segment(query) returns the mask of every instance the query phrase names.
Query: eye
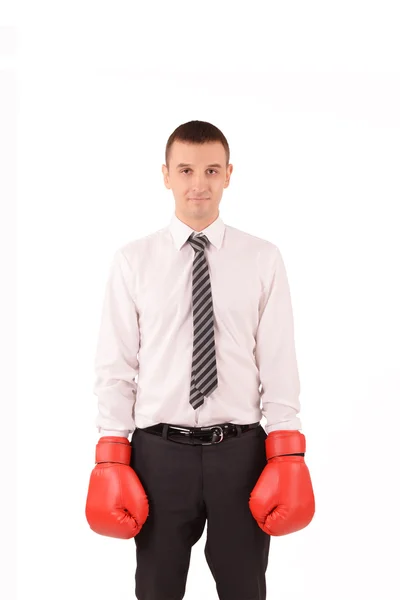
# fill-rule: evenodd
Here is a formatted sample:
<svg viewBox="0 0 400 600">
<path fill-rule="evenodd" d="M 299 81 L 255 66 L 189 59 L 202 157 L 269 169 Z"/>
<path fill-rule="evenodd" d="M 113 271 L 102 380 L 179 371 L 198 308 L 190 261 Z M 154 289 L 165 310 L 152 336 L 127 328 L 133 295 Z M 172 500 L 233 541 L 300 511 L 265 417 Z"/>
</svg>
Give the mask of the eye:
<svg viewBox="0 0 400 600">
<path fill-rule="evenodd" d="M 187 168 L 185 169 L 184 169 L 180 172 L 184 173 L 183 172 L 191 170 L 192 169 Z M 214 169 L 208 169 L 208 171 L 214 171 L 216 173 L 218 172 Z"/>
</svg>

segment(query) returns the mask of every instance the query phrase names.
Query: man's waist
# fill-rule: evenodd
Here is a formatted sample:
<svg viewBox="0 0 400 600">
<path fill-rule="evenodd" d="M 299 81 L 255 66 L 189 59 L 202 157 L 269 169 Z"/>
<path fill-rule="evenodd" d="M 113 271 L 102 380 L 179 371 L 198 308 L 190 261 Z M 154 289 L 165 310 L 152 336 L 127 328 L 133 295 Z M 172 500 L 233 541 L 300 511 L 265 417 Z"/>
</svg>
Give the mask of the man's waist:
<svg viewBox="0 0 400 600">
<path fill-rule="evenodd" d="M 143 428 L 136 428 L 141 432 L 160 436 L 166 439 L 180 443 L 208 445 L 222 442 L 225 438 L 238 437 L 256 428 L 260 427 L 260 422 L 238 424 L 227 422 L 219 423 L 207 426 L 197 427 L 193 427 L 176 424 L 164 423 L 159 423 Z"/>
</svg>

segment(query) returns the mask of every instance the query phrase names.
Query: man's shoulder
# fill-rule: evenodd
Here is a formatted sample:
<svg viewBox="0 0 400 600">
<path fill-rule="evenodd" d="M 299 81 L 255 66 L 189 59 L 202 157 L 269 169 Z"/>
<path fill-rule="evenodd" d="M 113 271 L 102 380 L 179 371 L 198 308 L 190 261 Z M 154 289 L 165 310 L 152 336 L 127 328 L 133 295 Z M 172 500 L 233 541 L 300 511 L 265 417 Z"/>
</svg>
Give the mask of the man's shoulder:
<svg viewBox="0 0 400 600">
<path fill-rule="evenodd" d="M 269 239 L 260 237 L 243 230 L 237 228 L 227 224 L 225 226 L 230 239 L 230 240 L 236 244 L 241 244 L 245 247 L 253 250 L 256 252 L 264 252 L 274 255 L 278 249 L 277 245 Z"/>
<path fill-rule="evenodd" d="M 142 254 L 146 255 L 150 248 L 158 245 L 167 238 L 168 227 L 165 226 L 157 230 L 149 233 L 140 237 L 129 240 L 118 247 L 117 252 L 123 254 L 128 259 Z"/>
</svg>

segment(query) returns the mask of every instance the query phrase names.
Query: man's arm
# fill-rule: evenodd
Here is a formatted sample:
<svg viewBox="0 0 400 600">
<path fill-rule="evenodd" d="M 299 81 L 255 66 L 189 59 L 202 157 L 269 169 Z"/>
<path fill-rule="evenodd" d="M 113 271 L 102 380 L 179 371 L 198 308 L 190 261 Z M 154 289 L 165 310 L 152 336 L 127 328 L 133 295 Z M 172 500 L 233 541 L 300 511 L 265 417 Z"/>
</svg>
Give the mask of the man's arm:
<svg viewBox="0 0 400 600">
<path fill-rule="evenodd" d="M 95 533 L 115 538 L 130 539 L 139 533 L 149 514 L 149 502 L 143 486 L 131 463 L 133 449 L 127 437 L 130 431 L 134 430 L 133 408 L 136 398 L 137 386 L 134 379 L 138 372 L 138 363 L 137 356 L 139 345 L 138 317 L 134 301 L 134 282 L 131 269 L 121 248 L 114 255 L 109 273 L 104 300 L 95 363 L 96 378 L 94 390 L 98 397 L 99 410 L 96 423 L 101 436 L 96 445 L 95 464 L 90 477 L 86 502 L 85 513 L 88 524 Z"/>
<path fill-rule="evenodd" d="M 298 531 L 310 524 L 315 512 L 315 499 L 309 471 L 305 462 L 306 440 L 304 434 L 299 431 L 301 424 L 297 416 L 300 409 L 299 397 L 300 387 L 295 350 L 293 318 L 290 294 L 286 272 L 280 251 L 276 246 L 272 265 L 265 265 L 266 272 L 271 272 L 272 276 L 265 286 L 260 308 L 260 319 L 257 334 L 257 359 L 263 391 L 262 400 L 262 411 L 267 420 L 265 446 L 266 464 L 250 495 L 249 503 L 250 511 L 261 529 L 267 534 L 278 536 Z"/>
<path fill-rule="evenodd" d="M 266 430 L 267 434 L 276 430 L 301 430 L 301 422 L 297 415 L 300 410 L 299 396 L 300 392 L 300 384 L 295 349 L 293 316 L 290 292 L 285 266 L 279 250 L 276 246 L 271 267 L 272 275 L 265 284 L 259 308 L 259 323 L 257 331 L 255 355 L 262 387 L 261 397 L 262 405 L 262 413 L 267 420 Z M 259 267 L 261 275 L 268 267 L 267 263 L 263 265 L 262 252 L 259 256 Z"/>
<path fill-rule="evenodd" d="M 100 327 L 95 358 L 95 381 L 93 391 L 98 397 L 98 415 L 96 419 L 96 425 L 99 432 L 102 436 L 120 436 L 127 437 L 135 428 L 133 409 L 136 399 L 137 385 L 134 379 L 138 373 L 139 365 L 137 358 L 140 339 L 137 310 L 134 301 L 133 278 L 131 269 L 127 260 L 121 249 L 118 249 L 114 255 L 109 272 L 103 303 Z"/>
</svg>

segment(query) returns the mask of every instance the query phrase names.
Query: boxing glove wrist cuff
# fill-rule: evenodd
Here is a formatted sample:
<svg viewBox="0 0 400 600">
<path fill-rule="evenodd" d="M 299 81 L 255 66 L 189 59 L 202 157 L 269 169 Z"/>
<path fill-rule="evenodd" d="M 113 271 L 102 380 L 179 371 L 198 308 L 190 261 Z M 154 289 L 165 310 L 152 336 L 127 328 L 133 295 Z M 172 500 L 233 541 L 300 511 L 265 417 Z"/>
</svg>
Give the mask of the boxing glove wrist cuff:
<svg viewBox="0 0 400 600">
<path fill-rule="evenodd" d="M 265 441 L 266 455 L 268 460 L 276 456 L 280 456 L 298 454 L 304 455 L 306 450 L 305 437 L 299 430 L 277 430 L 268 434 Z"/>
<path fill-rule="evenodd" d="M 128 439 L 117 436 L 102 436 L 97 443 L 95 459 L 96 464 L 106 462 L 118 463 L 130 465 L 131 453 L 132 448 Z"/>
</svg>

